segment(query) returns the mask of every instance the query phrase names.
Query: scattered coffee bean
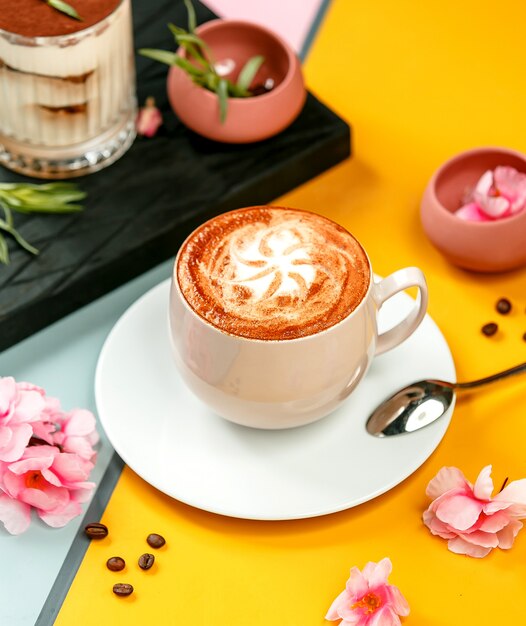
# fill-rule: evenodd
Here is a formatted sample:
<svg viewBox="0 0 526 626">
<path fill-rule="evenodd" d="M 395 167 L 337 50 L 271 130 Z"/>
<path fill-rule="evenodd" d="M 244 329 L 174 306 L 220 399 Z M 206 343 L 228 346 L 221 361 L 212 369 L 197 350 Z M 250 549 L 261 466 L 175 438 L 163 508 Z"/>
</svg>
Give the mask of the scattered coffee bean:
<svg viewBox="0 0 526 626">
<path fill-rule="evenodd" d="M 113 591 L 116 595 L 121 596 L 128 596 L 132 594 L 134 590 L 133 586 L 131 584 L 123 583 L 118 583 L 113 586 Z"/>
<path fill-rule="evenodd" d="M 150 569 L 153 565 L 155 560 L 155 556 L 154 555 L 149 553 L 145 553 L 139 557 L 138 564 L 141 569 L 146 570 Z"/>
<path fill-rule="evenodd" d="M 525 341 L 526 343 L 526 332 L 525 332 L 522 337 L 523 341 Z"/>
<path fill-rule="evenodd" d="M 512 305 L 510 301 L 506 298 L 500 298 L 496 304 L 496 308 L 497 312 L 503 315 L 504 315 L 508 314 L 511 310 L 512 309 Z"/>
<path fill-rule="evenodd" d="M 488 336 L 493 336 L 497 331 L 498 330 L 498 326 L 497 324 L 492 322 L 484 325 L 481 330 L 484 335 L 490 337 Z"/>
<path fill-rule="evenodd" d="M 121 557 L 115 556 L 117 557 L 112 557 L 107 560 L 106 564 L 108 569 L 112 571 L 120 571 L 124 569 L 125 565 L 125 561 Z"/>
<path fill-rule="evenodd" d="M 165 539 L 161 535 L 154 533 L 151 534 L 146 538 L 148 544 L 152 547 L 157 549 L 162 547 L 166 543 Z"/>
<path fill-rule="evenodd" d="M 108 534 L 108 529 L 103 523 L 94 522 L 86 525 L 84 530 L 86 535 L 91 539 L 100 539 L 105 538 Z"/>
</svg>

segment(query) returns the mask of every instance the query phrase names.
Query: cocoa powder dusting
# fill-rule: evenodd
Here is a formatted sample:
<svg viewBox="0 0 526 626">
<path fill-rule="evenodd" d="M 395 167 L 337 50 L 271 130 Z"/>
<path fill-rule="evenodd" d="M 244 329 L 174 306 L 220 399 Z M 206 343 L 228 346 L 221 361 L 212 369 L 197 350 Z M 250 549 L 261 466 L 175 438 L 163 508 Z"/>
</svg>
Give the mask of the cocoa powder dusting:
<svg viewBox="0 0 526 626">
<path fill-rule="evenodd" d="M 41 0 L 0 0 L 0 29 L 28 37 L 42 37 L 62 35 L 73 33 L 86 29 L 107 17 L 120 4 L 122 0 L 67 0 L 68 4 L 74 8 L 82 18 L 82 21 L 76 20 L 49 6 Z"/>
</svg>

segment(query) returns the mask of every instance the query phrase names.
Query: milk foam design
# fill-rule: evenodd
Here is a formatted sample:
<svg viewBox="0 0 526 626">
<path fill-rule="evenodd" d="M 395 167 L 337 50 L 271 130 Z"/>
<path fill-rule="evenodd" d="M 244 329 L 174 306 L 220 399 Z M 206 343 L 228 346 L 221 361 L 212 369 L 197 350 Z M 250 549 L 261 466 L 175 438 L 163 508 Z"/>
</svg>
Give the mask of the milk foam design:
<svg viewBox="0 0 526 626">
<path fill-rule="evenodd" d="M 369 283 L 369 266 L 365 253 L 353 237 L 339 226 L 320 216 L 302 211 L 267 207 L 254 207 L 221 215 L 202 226 L 183 246 L 178 265 L 178 279 L 186 299 L 198 314 L 219 328 L 233 334 L 260 339 L 288 339 L 312 334 L 337 323 L 362 301 Z"/>
<path fill-rule="evenodd" d="M 233 280 L 226 280 L 231 286 L 238 285 L 246 286 L 251 291 L 253 300 L 258 301 L 282 295 L 293 296 L 304 299 L 315 278 L 317 271 L 309 252 L 309 239 L 307 230 L 294 221 L 284 223 L 279 227 L 258 230 L 252 239 L 245 240 L 242 231 L 232 240 L 229 249 L 230 262 L 234 275 Z"/>
</svg>

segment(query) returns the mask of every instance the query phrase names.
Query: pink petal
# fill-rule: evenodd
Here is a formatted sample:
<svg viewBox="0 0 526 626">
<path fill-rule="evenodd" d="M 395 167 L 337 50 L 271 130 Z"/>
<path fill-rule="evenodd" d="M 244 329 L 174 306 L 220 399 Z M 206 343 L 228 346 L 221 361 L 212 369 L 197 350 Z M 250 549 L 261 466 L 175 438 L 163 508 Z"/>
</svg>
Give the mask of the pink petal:
<svg viewBox="0 0 526 626">
<path fill-rule="evenodd" d="M 518 533 L 521 529 L 523 525 L 520 521 L 516 520 L 511 520 L 510 524 L 497 533 L 497 537 L 499 542 L 499 547 L 502 549 L 510 549 L 512 546 L 515 538 Z"/>
<path fill-rule="evenodd" d="M 0 461 L 9 462 L 17 461 L 21 458 L 33 432 L 31 426 L 28 424 L 22 423 L 24 424 L 16 424 L 8 428 L 11 435 L 9 443 L 5 444 L 4 446 L 0 446 Z"/>
<path fill-rule="evenodd" d="M 92 482 L 87 482 L 83 483 L 79 483 L 76 485 L 80 488 L 70 490 L 70 498 L 80 503 L 88 501 L 91 496 L 96 484 Z"/>
<path fill-rule="evenodd" d="M 0 380 L 0 419 L 5 418 L 10 412 L 11 408 L 16 396 L 16 383 L 14 377 L 2 377 Z"/>
<path fill-rule="evenodd" d="M 482 558 L 486 556 L 491 550 L 491 548 L 483 548 L 479 546 L 476 546 L 465 541 L 461 537 L 457 537 L 448 541 L 448 549 L 453 552 L 458 554 L 462 554 L 473 557 L 478 558 Z"/>
<path fill-rule="evenodd" d="M 366 565 L 363 572 L 365 577 L 368 581 L 370 590 L 382 585 L 385 585 L 392 570 L 392 564 L 389 558 L 384 558 L 376 564 L 371 562 Z M 368 567 L 369 569 L 366 574 Z"/>
<path fill-rule="evenodd" d="M 408 602 L 400 591 L 399 588 L 393 585 L 388 585 L 388 596 L 391 604 L 394 610 L 398 615 L 403 616 L 407 616 L 410 611 Z"/>
<path fill-rule="evenodd" d="M 96 423 L 94 415 L 90 411 L 82 409 L 77 409 L 72 411 L 65 423 L 63 430 L 68 436 L 88 436 L 95 428 Z"/>
<path fill-rule="evenodd" d="M 493 482 L 491 476 L 492 466 L 488 465 L 482 469 L 474 485 L 473 492 L 476 499 L 483 500 L 489 500 L 494 489 Z"/>
<path fill-rule="evenodd" d="M 95 452 L 90 444 L 86 438 L 84 437 L 69 436 L 64 440 L 63 445 L 64 450 L 69 453 L 73 453 L 81 457 L 86 460 L 90 460 L 93 456 Z"/>
<path fill-rule="evenodd" d="M 15 535 L 20 534 L 26 531 L 30 524 L 31 519 L 30 514 L 30 506 L 17 500 L 9 498 L 7 495 L 0 495 L 0 519 L 9 533 Z"/>
<path fill-rule="evenodd" d="M 499 191 L 511 204 L 511 213 L 516 214 L 525 208 L 526 204 L 526 174 L 518 171 L 515 168 L 507 166 L 500 166 L 495 169 L 494 176 L 495 185 Z"/>
<path fill-rule="evenodd" d="M 510 516 L 507 511 L 498 511 L 493 514 L 484 518 L 480 524 L 477 529 L 485 532 L 489 532 L 493 533 L 499 531 L 503 528 L 508 524 L 510 520 Z"/>
<path fill-rule="evenodd" d="M 436 513 L 438 518 L 456 530 L 466 530 L 475 524 L 482 510 L 482 503 L 467 495 L 460 494 L 442 501 L 437 509 Z"/>
<path fill-rule="evenodd" d="M 340 610 L 339 612 L 340 607 L 347 603 L 351 603 L 351 599 L 347 591 L 343 590 L 337 597 L 333 602 L 330 607 L 325 617 L 326 620 L 334 621 L 335 620 L 341 619 Z"/>
<path fill-rule="evenodd" d="M 505 197 L 500 196 L 498 197 L 488 197 L 482 202 L 481 200 L 480 207 L 481 211 L 491 218 L 502 218 L 508 216 L 511 212 L 511 207 L 510 203 Z"/>
<path fill-rule="evenodd" d="M 40 470 L 48 468 L 52 465 L 54 456 L 46 456 L 43 450 L 40 457 L 25 458 L 19 461 L 11 463 L 9 467 L 10 472 L 19 475 L 25 474 L 31 470 Z M 34 446 L 36 447 L 26 449 L 26 454 L 37 448 L 47 448 L 50 446 Z"/>
<path fill-rule="evenodd" d="M 19 494 L 19 499 L 28 504 L 40 510 L 47 511 L 51 511 L 59 507 L 63 507 L 71 500 L 67 489 L 53 486 L 48 484 L 45 489 L 37 489 L 27 488 Z"/>
<path fill-rule="evenodd" d="M 346 590 L 351 598 L 359 598 L 363 596 L 367 592 L 369 588 L 366 577 L 364 575 L 357 567 L 353 567 L 350 571 L 350 576 L 346 583 Z"/>
<path fill-rule="evenodd" d="M 476 196 L 486 197 L 490 192 L 494 184 L 494 172 L 491 170 L 487 170 L 481 177 L 477 183 L 473 192 L 473 195 Z"/>
<path fill-rule="evenodd" d="M 18 396 L 16 407 L 16 418 L 17 422 L 30 422 L 38 419 L 45 406 L 44 398 L 36 391 L 22 391 Z"/>
<path fill-rule="evenodd" d="M 423 514 L 423 520 L 425 524 L 429 529 L 433 535 L 437 535 L 443 538 L 448 539 L 456 536 L 458 534 L 450 530 L 448 526 L 436 518 L 435 514 L 429 511 L 429 509 Z"/>
<path fill-rule="evenodd" d="M 487 548 L 494 548 L 498 546 L 498 541 L 496 533 L 489 533 L 477 530 L 469 533 L 460 533 L 459 535 L 462 539 L 468 543 L 482 547 Z"/>
<path fill-rule="evenodd" d="M 48 525 L 56 528 L 65 526 L 70 520 L 79 515 L 82 511 L 80 504 L 71 500 L 66 506 L 57 511 L 46 512 L 41 510 L 37 511 L 40 518 Z"/>
<path fill-rule="evenodd" d="M 485 222 L 492 221 L 481 209 L 478 204 L 474 202 L 471 202 L 463 206 L 454 212 L 455 216 L 461 219 L 468 221 L 481 222 Z"/>
<path fill-rule="evenodd" d="M 162 115 L 158 108 L 155 105 L 155 99 L 152 97 L 148 97 L 146 101 L 145 106 L 140 109 L 136 121 L 137 134 L 148 137 L 153 137 L 162 123 Z"/>
<path fill-rule="evenodd" d="M 509 484 L 499 493 L 493 498 L 493 502 L 505 502 L 513 504 L 522 505 L 526 506 L 526 479 L 522 479 L 520 480 L 514 481 Z"/>
<path fill-rule="evenodd" d="M 60 480 L 53 471 L 52 471 L 48 469 L 44 469 L 40 471 L 42 475 L 46 480 L 46 481 L 52 485 L 59 487 L 63 486 Z"/>
<path fill-rule="evenodd" d="M 2 487 L 5 492 L 9 495 L 14 498 L 18 497 L 19 493 L 25 489 L 25 483 L 23 475 L 22 476 L 14 474 L 9 471 L 5 471 L 2 477 Z"/>
<path fill-rule="evenodd" d="M 379 609 L 372 614 L 366 622 L 367 626 L 400 626 L 401 624 L 400 619 L 389 605 L 385 605 Z"/>
<path fill-rule="evenodd" d="M 461 471 L 455 467 L 443 467 L 429 483 L 426 490 L 426 494 L 431 498 L 435 499 L 450 490 L 455 489 L 463 490 L 467 487 L 471 487 Z"/>
<path fill-rule="evenodd" d="M 490 516 L 501 510 L 505 510 L 509 509 L 512 505 L 508 502 L 497 500 L 495 496 L 490 502 L 483 503 L 483 511 L 486 515 Z"/>
<path fill-rule="evenodd" d="M 74 454 L 68 453 L 61 453 L 55 458 L 52 469 L 58 476 L 64 485 L 65 482 L 72 483 L 84 480 L 88 478 L 93 465 Z"/>
<path fill-rule="evenodd" d="M 53 439 L 52 435 L 55 430 L 55 425 L 49 422 L 40 421 L 36 421 L 31 423 L 33 431 L 33 435 L 51 445 L 53 444 Z"/>
<path fill-rule="evenodd" d="M 0 425 L 0 450 L 6 446 L 11 442 L 12 436 L 12 431 L 11 427 L 3 426 Z"/>
</svg>

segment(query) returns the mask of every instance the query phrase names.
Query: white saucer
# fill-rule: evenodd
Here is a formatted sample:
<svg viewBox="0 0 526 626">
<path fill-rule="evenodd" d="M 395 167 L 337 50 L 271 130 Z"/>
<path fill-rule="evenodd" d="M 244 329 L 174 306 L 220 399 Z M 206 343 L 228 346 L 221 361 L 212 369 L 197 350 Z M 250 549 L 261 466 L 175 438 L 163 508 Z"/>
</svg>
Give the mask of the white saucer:
<svg viewBox="0 0 526 626">
<path fill-rule="evenodd" d="M 410 435 L 381 439 L 368 435 L 364 427 L 366 419 L 379 402 L 403 385 L 427 377 L 455 380 L 454 364 L 446 340 L 428 315 L 412 337 L 393 351 L 376 358 L 366 378 L 341 408 L 331 415 L 313 424 L 295 429 L 276 431 L 255 430 L 233 424 L 215 415 L 197 400 L 180 380 L 170 353 L 167 316 L 169 285 L 167 280 L 149 291 L 128 309 L 111 331 L 100 354 L 96 372 L 95 391 L 99 417 L 110 441 L 123 460 L 143 479 L 169 496 L 204 510 L 235 517 L 262 520 L 280 520 L 313 517 L 353 507 L 388 491 L 415 471 L 433 452 L 446 432 L 452 412 L 430 426 Z M 379 324 L 382 329 L 392 326 L 413 302 L 409 296 L 400 293 L 383 307 Z"/>
</svg>

